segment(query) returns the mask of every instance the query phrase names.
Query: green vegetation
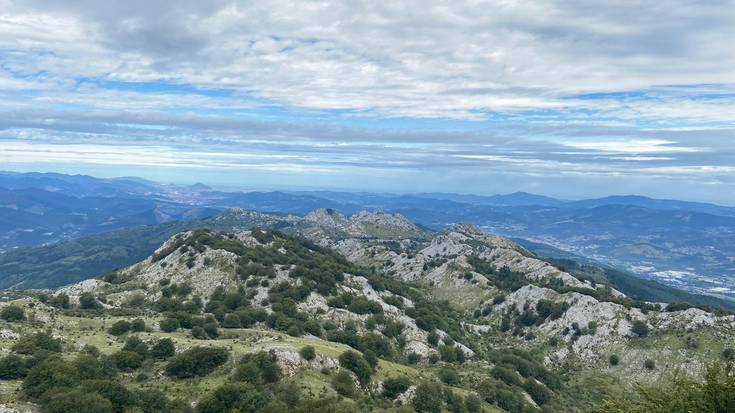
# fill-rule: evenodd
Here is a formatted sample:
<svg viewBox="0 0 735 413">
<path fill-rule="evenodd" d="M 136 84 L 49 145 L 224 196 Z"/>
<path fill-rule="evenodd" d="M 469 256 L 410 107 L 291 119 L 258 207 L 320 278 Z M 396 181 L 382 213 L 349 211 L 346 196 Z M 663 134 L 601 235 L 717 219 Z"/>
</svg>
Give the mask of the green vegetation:
<svg viewBox="0 0 735 413">
<path fill-rule="evenodd" d="M 25 317 L 25 312 L 23 308 L 16 305 L 9 305 L 2 308 L 2 311 L 0 311 L 0 316 L 3 320 L 11 322 L 15 322 L 25 320 L 26 316 Z"/>
<path fill-rule="evenodd" d="M 714 413 L 723 413 L 735 411 L 735 372 L 731 363 L 725 364 L 714 364 L 708 367 L 701 381 L 686 376 L 678 375 L 669 382 L 659 386 L 638 386 L 633 397 L 608 400 L 601 406 L 595 409 L 594 413 L 636 413 L 669 412 Z"/>
<path fill-rule="evenodd" d="M 218 348 L 194 347 L 172 358 L 168 363 L 165 369 L 167 375 L 179 378 L 184 378 L 207 375 L 216 368 L 224 364 L 228 359 L 228 354 L 225 350 Z"/>
<path fill-rule="evenodd" d="M 583 361 L 545 362 L 585 335 L 607 334 L 607 325 L 569 323 L 565 332 L 548 333 L 545 327 L 568 315 L 570 304 L 551 295 L 523 306 L 503 305 L 515 289 L 530 282 L 524 276 L 505 267 L 497 269 L 478 257 L 469 260 L 475 271 L 488 277 L 490 286 L 482 286 L 476 308 L 467 308 L 438 296 L 430 286 L 406 283 L 384 275 L 380 268 L 368 268 L 349 262 L 335 252 L 275 231 L 254 231 L 252 236 L 268 244 L 248 247 L 235 236 L 199 230 L 178 238 L 171 247 L 158 253 L 156 267 L 173 260 L 167 254 L 184 251 L 179 264 L 186 274 L 186 262 L 211 248 L 222 249 L 235 254 L 226 265 L 213 258 L 207 264 L 232 276 L 221 287 L 203 290 L 194 277 L 185 281 L 174 272 L 145 287 L 126 271 L 111 271 L 102 277 L 110 283 L 78 304 L 64 295 L 35 295 L 52 307 L 39 305 L 31 299 L 16 301 L 3 307 L 12 314 L 0 321 L 10 333 L 21 332 L 21 337 L 0 343 L 4 355 L 0 359 L 0 403 L 36 403 L 41 411 L 76 411 L 72 399 L 83 400 L 94 411 L 119 413 L 146 412 L 411 412 L 587 412 L 602 406 L 632 405 L 640 400 L 622 397 L 627 380 L 656 378 L 683 360 L 695 365 L 703 360 L 733 358 L 732 340 L 696 330 L 688 332 L 669 331 L 630 316 L 619 321 L 632 323 L 636 338 L 612 342 L 592 368 Z M 138 289 L 120 308 L 107 308 L 118 297 L 110 294 Z M 365 281 L 379 294 L 361 292 Z M 581 291 L 608 298 L 604 291 Z M 401 254 L 415 253 L 411 248 L 401 248 Z M 565 291 L 564 285 L 552 285 L 556 291 Z M 685 304 L 673 304 L 673 309 L 683 309 Z M 484 329 L 475 335 L 472 327 Z M 464 282 L 463 270 L 457 282 Z"/>
</svg>

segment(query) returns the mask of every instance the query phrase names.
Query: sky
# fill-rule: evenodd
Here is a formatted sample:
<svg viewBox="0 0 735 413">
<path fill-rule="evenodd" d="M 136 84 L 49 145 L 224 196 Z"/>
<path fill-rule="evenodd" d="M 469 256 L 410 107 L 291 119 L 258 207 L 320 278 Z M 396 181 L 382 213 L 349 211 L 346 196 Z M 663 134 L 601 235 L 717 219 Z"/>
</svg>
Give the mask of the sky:
<svg viewBox="0 0 735 413">
<path fill-rule="evenodd" d="M 84 173 L 102 177 L 139 176 L 159 181 L 260 189 L 311 188 L 406 192 L 436 191 L 487 194 L 525 191 L 568 198 L 629 194 L 735 204 L 735 1 L 686 2 L 677 0 L 596 2 L 582 1 L 409 1 L 391 2 L 269 1 L 245 2 L 199 0 L 102 2 L 90 0 L 30 1 L 0 0 L 0 170 Z"/>
</svg>

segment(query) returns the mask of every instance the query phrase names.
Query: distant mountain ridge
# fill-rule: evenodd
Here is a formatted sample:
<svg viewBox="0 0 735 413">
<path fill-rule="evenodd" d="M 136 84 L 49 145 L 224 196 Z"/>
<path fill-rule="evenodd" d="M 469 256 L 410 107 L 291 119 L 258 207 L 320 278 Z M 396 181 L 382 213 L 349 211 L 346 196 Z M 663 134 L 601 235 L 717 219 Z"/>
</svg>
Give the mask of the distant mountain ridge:
<svg viewBox="0 0 735 413">
<path fill-rule="evenodd" d="M 473 223 L 488 232 L 542 243 L 690 291 L 735 297 L 735 208 L 711 204 L 670 200 L 660 200 L 639 196 L 614 196 L 596 199 L 570 201 L 520 192 L 504 195 L 485 196 L 441 193 L 405 194 L 323 191 L 227 192 L 197 184 L 188 186 L 164 185 L 134 178 L 105 179 L 57 174 L 26 174 L 0 173 L 0 188 L 5 183 L 15 188 L 6 191 L 20 191 L 0 204 L 0 250 L 25 245 L 38 245 L 116 229 L 176 220 L 201 218 L 228 208 L 240 208 L 303 215 L 320 208 L 326 208 L 348 215 L 367 209 L 402 214 L 421 227 L 440 231 L 456 223 Z M 23 210 L 13 198 L 22 191 L 47 191 L 48 200 Z M 62 195 L 79 199 L 81 216 L 61 208 L 40 218 L 34 212 L 46 210 L 53 211 Z M 58 226 L 65 221 L 74 224 L 59 233 Z M 103 205 L 94 211 L 85 210 L 86 205 Z"/>
</svg>

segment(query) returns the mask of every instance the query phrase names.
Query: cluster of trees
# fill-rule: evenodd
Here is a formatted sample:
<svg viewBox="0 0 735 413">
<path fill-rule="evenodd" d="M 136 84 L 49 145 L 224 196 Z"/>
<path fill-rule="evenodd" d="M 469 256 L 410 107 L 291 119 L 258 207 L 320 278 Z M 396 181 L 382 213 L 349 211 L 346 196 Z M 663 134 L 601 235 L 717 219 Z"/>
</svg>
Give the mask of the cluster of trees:
<svg viewBox="0 0 735 413">
<path fill-rule="evenodd" d="M 22 386 L 24 398 L 39 404 L 43 413 L 118 413 L 135 409 L 144 413 L 165 412 L 188 412 L 188 404 L 179 400 L 172 400 L 162 393 L 157 391 L 132 389 L 120 384 L 119 373 L 131 367 L 125 356 L 131 353 L 137 361 L 144 357 L 168 358 L 175 352 L 173 342 L 167 339 L 158 340 L 151 349 L 137 337 L 129 337 L 122 351 L 104 357 L 94 346 L 87 346 L 73 358 L 62 356 L 63 345 L 60 340 L 53 338 L 48 332 L 38 332 L 21 337 L 12 348 L 12 353 L 0 359 L 0 380 L 23 379 Z"/>
<path fill-rule="evenodd" d="M 451 389 L 436 382 L 430 381 L 426 381 L 419 384 L 416 388 L 411 405 L 416 412 L 425 413 L 440 413 L 443 411 L 447 411 L 455 413 L 473 413 L 480 412 L 482 407 L 481 400 L 477 395 L 473 394 L 464 397 Z"/>
<path fill-rule="evenodd" d="M 656 386 L 637 386 L 635 394 L 628 397 L 609 400 L 593 411 L 597 413 L 623 413 L 678 412 L 703 413 L 722 413 L 735 411 L 735 369 L 732 362 L 727 361 L 713 364 L 708 367 L 701 380 L 679 374 L 668 383 Z"/>
<path fill-rule="evenodd" d="M 494 285 L 499 289 L 504 291 L 513 292 L 530 283 L 523 273 L 512 271 L 506 265 L 498 269 L 488 261 L 473 255 L 467 258 L 468 263 L 472 266 L 474 271 L 483 275 Z"/>
<path fill-rule="evenodd" d="M 560 390 L 562 385 L 561 377 L 544 367 L 541 360 L 529 353 L 518 350 L 497 350 L 489 354 L 489 360 L 495 364 L 488 377 L 477 384 L 475 388 L 481 397 L 487 402 L 510 412 L 524 412 L 533 410 L 523 397 L 522 392 L 526 392 L 534 401 L 537 405 L 542 406 L 546 404 L 553 398 L 554 392 Z"/>
<path fill-rule="evenodd" d="M 0 312 L 0 318 L 6 321 L 11 322 L 17 322 L 22 321 L 26 319 L 25 310 L 21 307 L 15 304 L 11 304 L 2 308 Z"/>
</svg>

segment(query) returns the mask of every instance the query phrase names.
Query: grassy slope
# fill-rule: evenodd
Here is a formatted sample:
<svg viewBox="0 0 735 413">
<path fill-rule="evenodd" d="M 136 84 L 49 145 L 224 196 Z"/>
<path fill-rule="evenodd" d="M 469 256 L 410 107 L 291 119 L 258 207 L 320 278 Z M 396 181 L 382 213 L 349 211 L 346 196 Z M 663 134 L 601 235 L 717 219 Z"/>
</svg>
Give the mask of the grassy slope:
<svg viewBox="0 0 735 413">
<path fill-rule="evenodd" d="M 124 384 L 139 388 L 160 390 L 171 397 L 193 401 L 222 384 L 227 380 L 236 360 L 246 353 L 276 349 L 297 351 L 306 345 L 314 346 L 317 354 L 325 357 L 336 358 L 351 347 L 315 338 L 293 337 L 277 332 L 259 329 L 221 329 L 224 339 L 199 341 L 190 337 L 189 332 L 182 330 L 173 333 L 153 332 L 136 333 L 143 341 L 152 341 L 157 338 L 168 337 L 173 339 L 178 350 L 199 346 L 223 347 L 231 351 L 232 356 L 227 364 L 206 377 L 181 380 L 169 378 L 161 373 L 166 363 L 160 361 L 131 373 L 121 374 Z M 63 315 L 55 308 L 28 308 L 28 299 L 20 299 L 12 302 L 26 308 L 27 315 L 35 314 L 37 322 L 10 323 L 0 320 L 0 330 L 9 330 L 21 334 L 49 329 L 53 335 L 64 339 L 66 357 L 72 358 L 86 344 L 94 345 L 104 354 L 111 354 L 121 349 L 125 339 L 109 335 L 106 330 L 116 321 L 134 318 L 143 318 L 149 326 L 162 318 L 157 316 L 127 317 L 79 317 Z M 314 369 L 301 369 L 288 379 L 298 384 L 305 396 L 336 395 L 330 384 L 333 372 L 326 374 Z M 413 384 L 425 379 L 435 379 L 436 368 L 417 368 L 381 360 L 373 379 L 374 383 L 389 377 L 404 375 L 410 378 Z M 20 380 L 0 381 L 0 402 L 16 408 L 23 413 L 32 411 L 32 406 L 20 400 Z M 0 340 L 0 352 L 7 353 L 16 340 Z M 156 378 L 140 382 L 135 379 L 141 370 Z M 503 412 L 492 406 L 484 405 L 484 411 L 490 413 Z M 455 388 L 458 393 L 465 395 L 470 393 L 467 389 Z"/>
</svg>

